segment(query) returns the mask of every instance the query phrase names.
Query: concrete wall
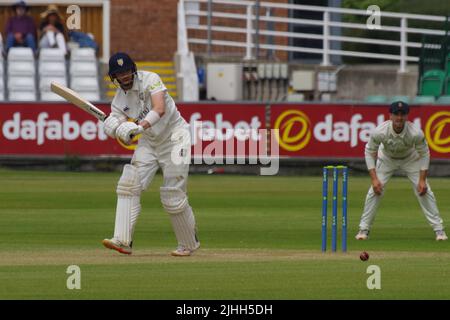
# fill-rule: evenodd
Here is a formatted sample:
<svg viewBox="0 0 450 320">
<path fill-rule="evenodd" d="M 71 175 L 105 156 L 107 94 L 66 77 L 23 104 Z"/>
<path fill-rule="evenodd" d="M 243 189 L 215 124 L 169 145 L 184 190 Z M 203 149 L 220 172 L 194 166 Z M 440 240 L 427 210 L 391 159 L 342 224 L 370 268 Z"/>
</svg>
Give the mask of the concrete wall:
<svg viewBox="0 0 450 320">
<path fill-rule="evenodd" d="M 363 101 L 368 95 L 384 95 L 390 97 L 396 95 L 405 95 L 413 98 L 417 93 L 418 69 L 415 65 L 408 66 L 409 71 L 406 73 L 398 73 L 398 65 L 363 65 L 347 66 L 338 72 L 337 94 L 336 99 L 353 100 L 358 100 Z"/>
</svg>

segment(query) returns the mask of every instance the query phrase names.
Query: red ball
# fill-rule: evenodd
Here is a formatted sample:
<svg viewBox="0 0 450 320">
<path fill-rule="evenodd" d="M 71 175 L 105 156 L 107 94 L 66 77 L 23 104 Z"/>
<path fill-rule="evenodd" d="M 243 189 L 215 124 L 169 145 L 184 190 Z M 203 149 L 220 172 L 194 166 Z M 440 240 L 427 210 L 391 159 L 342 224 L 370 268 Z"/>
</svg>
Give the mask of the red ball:
<svg viewBox="0 0 450 320">
<path fill-rule="evenodd" d="M 360 255 L 360 259 L 363 261 L 367 261 L 369 259 L 369 255 L 368 253 L 364 251 L 364 253 L 363 251 Z"/>
</svg>

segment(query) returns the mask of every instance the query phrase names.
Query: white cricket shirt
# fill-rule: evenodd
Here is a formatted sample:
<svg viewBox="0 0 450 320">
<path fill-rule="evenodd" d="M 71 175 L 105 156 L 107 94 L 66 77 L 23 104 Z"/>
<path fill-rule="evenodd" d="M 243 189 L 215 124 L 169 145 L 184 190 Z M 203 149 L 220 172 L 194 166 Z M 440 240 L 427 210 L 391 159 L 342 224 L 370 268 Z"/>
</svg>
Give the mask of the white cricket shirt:
<svg viewBox="0 0 450 320">
<path fill-rule="evenodd" d="M 187 124 L 178 111 L 174 101 L 168 93 L 166 88 L 158 74 L 152 72 L 142 71 L 137 71 L 137 75 L 134 80 L 133 87 L 126 92 L 119 87 L 111 104 L 111 114 L 123 120 L 130 120 L 138 123 L 145 118 L 145 117 L 152 108 L 151 95 L 165 90 L 165 113 L 156 124 L 145 130 L 141 138 L 148 139 L 152 145 L 159 145 L 172 135 L 173 130 Z"/>
<path fill-rule="evenodd" d="M 402 132 L 398 134 L 394 131 L 392 121 L 388 120 L 379 125 L 372 133 L 368 142 L 365 147 L 365 157 L 368 170 L 375 168 L 375 158 L 377 154 L 380 158 L 387 157 L 394 159 L 405 159 L 409 157 L 414 153 L 421 162 L 421 170 L 428 170 L 430 158 L 430 152 L 423 131 L 408 120 Z"/>
</svg>

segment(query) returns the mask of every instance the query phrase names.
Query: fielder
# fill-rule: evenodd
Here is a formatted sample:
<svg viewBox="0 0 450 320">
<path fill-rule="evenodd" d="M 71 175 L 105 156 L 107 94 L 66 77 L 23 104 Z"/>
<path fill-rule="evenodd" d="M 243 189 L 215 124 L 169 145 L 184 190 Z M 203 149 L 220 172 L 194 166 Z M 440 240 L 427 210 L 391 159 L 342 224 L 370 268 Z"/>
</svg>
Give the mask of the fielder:
<svg viewBox="0 0 450 320">
<path fill-rule="evenodd" d="M 415 127 L 413 123 L 407 120 L 409 109 L 409 105 L 401 101 L 390 104 L 390 120 L 386 121 L 377 127 L 371 135 L 370 139 L 365 148 L 365 159 L 372 183 L 367 195 L 359 226 L 359 231 L 356 236 L 356 240 L 366 240 L 369 236 L 369 231 L 375 217 L 385 186 L 396 170 L 403 170 L 413 185 L 414 190 L 423 212 L 428 222 L 434 230 L 437 242 L 448 239 L 444 230 L 443 221 L 440 216 L 435 197 L 426 179 L 430 160 L 430 152 L 423 131 Z"/>
<path fill-rule="evenodd" d="M 170 217 L 178 245 L 177 249 L 170 253 L 174 256 L 188 256 L 200 246 L 196 233 L 196 225 L 194 215 L 187 197 L 187 182 L 190 157 L 190 133 L 189 126 L 179 113 L 174 102 L 160 78 L 155 72 L 137 71 L 136 65 L 126 53 L 116 53 L 109 59 L 109 75 L 111 79 L 118 87 L 116 94 L 111 105 L 111 113 L 104 122 L 104 129 L 106 134 L 111 137 L 120 139 L 125 144 L 130 144 L 136 136 L 141 135 L 130 164 L 125 165 L 117 186 L 117 203 L 114 235 L 112 239 L 105 239 L 102 243 L 106 248 L 113 249 L 124 254 L 131 254 L 134 230 L 141 208 L 140 202 L 141 192 L 148 188 L 158 168 L 162 169 L 164 181 L 160 191 L 161 204 Z"/>
</svg>

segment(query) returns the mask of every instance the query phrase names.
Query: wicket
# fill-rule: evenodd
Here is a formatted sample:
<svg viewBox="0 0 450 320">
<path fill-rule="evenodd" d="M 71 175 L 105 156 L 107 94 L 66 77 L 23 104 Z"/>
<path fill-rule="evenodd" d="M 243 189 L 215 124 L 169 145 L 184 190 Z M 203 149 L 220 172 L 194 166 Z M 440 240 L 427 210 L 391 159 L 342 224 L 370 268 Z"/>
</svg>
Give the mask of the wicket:
<svg viewBox="0 0 450 320">
<path fill-rule="evenodd" d="M 327 166 L 323 167 L 322 214 L 322 252 L 325 252 L 327 248 L 327 231 L 328 209 L 328 180 L 329 170 L 332 170 L 333 174 L 332 212 L 332 237 L 331 248 L 333 252 L 337 252 L 337 243 L 338 211 L 338 184 L 339 170 L 342 170 L 342 199 L 341 203 L 342 215 L 342 235 L 341 239 L 342 243 L 342 251 L 347 252 L 347 202 L 348 180 L 348 167 L 340 165 L 338 166 Z"/>
</svg>

